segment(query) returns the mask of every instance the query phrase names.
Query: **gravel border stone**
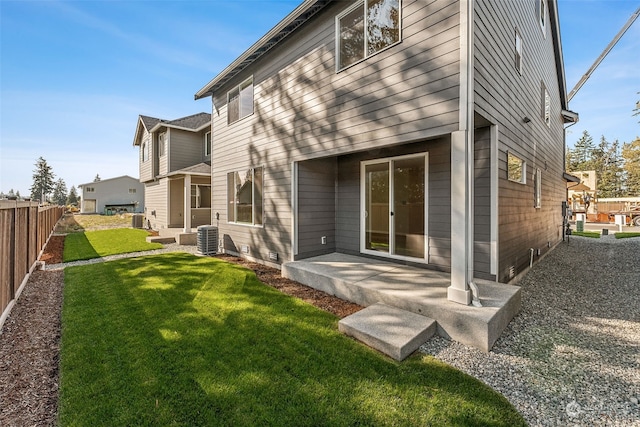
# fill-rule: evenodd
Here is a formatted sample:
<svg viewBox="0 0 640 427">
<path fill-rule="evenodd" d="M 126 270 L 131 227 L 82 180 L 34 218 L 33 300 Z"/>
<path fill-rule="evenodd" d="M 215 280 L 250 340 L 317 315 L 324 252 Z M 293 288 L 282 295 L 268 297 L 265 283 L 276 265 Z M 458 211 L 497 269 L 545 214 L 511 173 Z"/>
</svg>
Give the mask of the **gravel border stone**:
<svg viewBox="0 0 640 427">
<path fill-rule="evenodd" d="M 569 242 L 563 242 L 531 269 L 518 284 L 522 289 L 522 311 L 512 320 L 489 354 L 436 336 L 421 347 L 420 351 L 433 356 L 483 381 L 504 395 L 521 413 L 531 426 L 640 426 L 640 288 L 640 239 L 617 239 L 611 235 L 596 239 L 572 236 Z"/>
</svg>

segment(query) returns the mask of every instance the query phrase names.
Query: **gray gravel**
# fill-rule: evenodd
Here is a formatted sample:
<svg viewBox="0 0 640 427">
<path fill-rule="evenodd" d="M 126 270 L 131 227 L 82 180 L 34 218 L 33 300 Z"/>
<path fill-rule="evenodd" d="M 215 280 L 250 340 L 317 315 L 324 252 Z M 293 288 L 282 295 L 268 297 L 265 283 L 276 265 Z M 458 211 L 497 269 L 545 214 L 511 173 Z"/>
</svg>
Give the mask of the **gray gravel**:
<svg viewBox="0 0 640 427">
<path fill-rule="evenodd" d="M 563 242 L 529 272 L 519 283 L 522 288 L 522 309 L 488 354 L 436 336 L 419 349 L 429 354 L 483 381 L 504 395 L 521 413 L 531 426 L 640 426 L 640 286 L 640 238 L 615 240 L 612 235 L 594 239 L 572 236 L 569 243 Z"/>
<path fill-rule="evenodd" d="M 119 259 L 136 257 L 141 256 L 145 256 L 171 252 L 184 252 L 196 254 L 198 248 L 194 245 L 180 245 L 176 243 L 165 244 L 163 248 L 154 250 L 139 252 L 128 253 L 113 255 L 97 258 L 86 260 L 74 261 L 65 263 L 45 265 L 45 270 L 57 270 L 72 266 L 92 264 Z"/>
</svg>

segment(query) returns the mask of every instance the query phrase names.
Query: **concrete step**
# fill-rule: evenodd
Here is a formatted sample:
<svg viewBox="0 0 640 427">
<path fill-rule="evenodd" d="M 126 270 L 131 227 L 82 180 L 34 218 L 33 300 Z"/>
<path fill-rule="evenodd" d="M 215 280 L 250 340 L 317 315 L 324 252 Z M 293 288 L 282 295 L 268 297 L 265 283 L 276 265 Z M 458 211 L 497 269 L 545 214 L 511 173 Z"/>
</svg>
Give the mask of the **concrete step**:
<svg viewBox="0 0 640 427">
<path fill-rule="evenodd" d="M 148 236 L 147 238 L 146 236 L 146 241 L 150 243 L 158 243 L 165 244 L 174 243 L 176 242 L 175 237 L 159 236 Z"/>
<path fill-rule="evenodd" d="M 427 317 L 393 307 L 380 303 L 376 303 L 339 321 L 338 327 L 341 332 L 355 338 L 373 348 L 399 361 L 403 360 L 411 354 L 436 333 L 436 321 Z"/>
</svg>

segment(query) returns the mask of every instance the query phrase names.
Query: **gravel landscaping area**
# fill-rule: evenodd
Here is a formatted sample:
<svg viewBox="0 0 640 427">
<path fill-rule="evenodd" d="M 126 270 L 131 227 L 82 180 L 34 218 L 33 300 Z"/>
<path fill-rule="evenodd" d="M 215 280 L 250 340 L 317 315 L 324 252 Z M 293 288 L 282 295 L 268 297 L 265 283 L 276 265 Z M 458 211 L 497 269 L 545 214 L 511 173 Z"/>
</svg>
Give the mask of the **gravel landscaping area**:
<svg viewBox="0 0 640 427">
<path fill-rule="evenodd" d="M 611 235 L 599 239 L 572 237 L 570 243 L 562 243 L 530 271 L 519 284 L 522 288 L 522 309 L 488 354 L 435 336 L 419 350 L 435 357 L 482 380 L 506 396 L 532 426 L 610 426 L 640 426 L 640 260 L 640 238 L 616 240 Z M 58 360 L 63 274 L 63 267 L 120 258 L 140 254 L 118 255 L 102 259 L 60 264 L 62 239 L 52 239 L 45 252 L 46 271 L 35 271 L 0 334 L 0 426 L 55 425 L 58 387 Z M 278 270 L 230 257 L 224 258 L 255 270 L 260 280 L 342 317 L 357 311 L 360 307 L 280 277 Z M 149 254 L 196 248 L 167 245 L 163 250 L 145 252 Z"/>
<path fill-rule="evenodd" d="M 522 309 L 488 354 L 467 346 L 435 337 L 419 349 L 480 379 L 506 396 L 532 426 L 640 426 L 640 278 L 640 238 L 617 240 L 611 236 L 595 239 L 573 236 L 568 243 L 564 242 L 533 268 L 519 283 L 522 288 Z"/>
</svg>

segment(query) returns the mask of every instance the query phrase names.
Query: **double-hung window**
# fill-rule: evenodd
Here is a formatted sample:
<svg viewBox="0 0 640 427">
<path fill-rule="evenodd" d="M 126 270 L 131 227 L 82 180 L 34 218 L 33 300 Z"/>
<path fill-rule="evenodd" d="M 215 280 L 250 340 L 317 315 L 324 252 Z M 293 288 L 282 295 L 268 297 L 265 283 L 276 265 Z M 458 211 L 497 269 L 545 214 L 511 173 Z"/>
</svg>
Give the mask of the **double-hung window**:
<svg viewBox="0 0 640 427">
<path fill-rule="evenodd" d="M 547 1 L 545 0 L 538 0 L 538 14 L 540 26 L 544 35 L 546 36 L 546 32 L 547 10 Z"/>
<path fill-rule="evenodd" d="M 263 225 L 263 167 L 258 167 L 243 171 L 231 172 L 227 174 L 228 222 L 254 225 Z"/>
<path fill-rule="evenodd" d="M 144 162 L 148 160 L 149 158 L 149 147 L 146 141 L 144 142 L 142 142 L 141 150 L 142 154 L 142 161 Z"/>
<path fill-rule="evenodd" d="M 336 18 L 336 51 L 338 55 L 336 66 L 339 71 L 392 45 L 400 41 L 400 0 L 363 0 L 348 9 Z"/>
<path fill-rule="evenodd" d="M 545 123 L 549 128 L 551 126 L 550 115 L 551 117 L 550 108 L 550 96 L 544 84 L 542 84 L 542 91 L 541 89 L 542 95 L 542 116 Z"/>
<path fill-rule="evenodd" d="M 541 208 L 542 189 L 541 174 L 541 169 L 537 167 L 534 177 L 534 208 Z"/>
<path fill-rule="evenodd" d="M 240 84 L 240 85 L 228 92 L 227 99 L 228 100 L 227 104 L 228 124 L 231 124 L 254 113 L 254 96 L 253 77 L 251 77 Z"/>
</svg>

